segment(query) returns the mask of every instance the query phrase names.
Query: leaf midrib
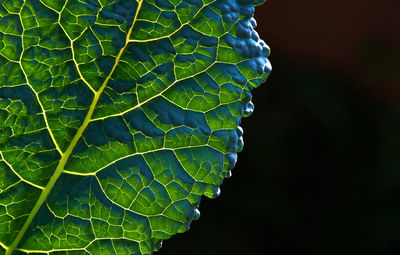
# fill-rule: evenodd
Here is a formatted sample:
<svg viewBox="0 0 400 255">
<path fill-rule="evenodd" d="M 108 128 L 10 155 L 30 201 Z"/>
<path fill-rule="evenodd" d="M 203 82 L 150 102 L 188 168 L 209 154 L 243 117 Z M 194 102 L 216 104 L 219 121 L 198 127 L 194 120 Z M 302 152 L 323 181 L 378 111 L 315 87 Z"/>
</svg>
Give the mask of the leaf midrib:
<svg viewBox="0 0 400 255">
<path fill-rule="evenodd" d="M 50 178 L 49 181 L 41 193 L 39 197 L 24 224 L 18 233 L 11 245 L 8 248 L 7 246 L 5 255 L 11 255 L 18 245 L 27 230 L 31 224 L 33 220 L 40 208 L 46 200 L 52 189 L 60 176 L 63 172 L 66 164 L 72 152 L 80 138 L 90 122 L 94 111 L 100 97 L 112 75 L 114 72 L 125 49 L 129 43 L 129 39 L 136 21 L 143 2 L 145 0 L 137 0 L 138 4 L 134 19 L 130 28 L 127 34 L 126 39 L 125 45 L 121 48 L 115 60 L 113 67 L 101 86 L 97 92 L 94 92 L 94 97 L 83 123 L 79 128 L 77 132 L 69 145 L 66 150 L 63 154 L 53 174 Z M 77 68 L 79 72 L 79 67 L 77 67 Z"/>
</svg>

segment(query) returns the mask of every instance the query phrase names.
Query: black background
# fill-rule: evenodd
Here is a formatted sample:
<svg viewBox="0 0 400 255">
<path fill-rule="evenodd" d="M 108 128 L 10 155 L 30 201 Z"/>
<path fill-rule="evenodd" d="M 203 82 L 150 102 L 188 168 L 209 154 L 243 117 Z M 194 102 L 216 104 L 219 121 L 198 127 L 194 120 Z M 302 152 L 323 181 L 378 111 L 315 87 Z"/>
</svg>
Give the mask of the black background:
<svg viewBox="0 0 400 255">
<path fill-rule="evenodd" d="M 271 59 L 273 71 L 268 81 L 254 92 L 255 113 L 243 121 L 245 147 L 233 172 L 233 177 L 223 182 L 221 196 L 214 200 L 204 198 L 200 206 L 201 218 L 192 224 L 189 231 L 165 241 L 159 255 L 270 254 L 278 255 L 295 254 L 386 254 L 400 254 L 400 78 L 400 0 L 346 0 L 326 1 L 320 0 L 298 1 L 269 0 L 265 5 L 256 8 L 257 31 L 272 49 Z"/>
</svg>

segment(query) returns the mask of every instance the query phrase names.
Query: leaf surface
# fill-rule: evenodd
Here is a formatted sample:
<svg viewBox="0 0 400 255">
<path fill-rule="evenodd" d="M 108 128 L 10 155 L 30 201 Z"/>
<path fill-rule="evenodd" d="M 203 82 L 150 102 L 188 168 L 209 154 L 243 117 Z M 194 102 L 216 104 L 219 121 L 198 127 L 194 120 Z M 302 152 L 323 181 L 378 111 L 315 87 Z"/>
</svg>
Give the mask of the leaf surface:
<svg viewBox="0 0 400 255">
<path fill-rule="evenodd" d="M 261 4 L 260 0 L 79 0 L 5 0 L 0 5 L 0 254 L 151 254 L 160 247 L 162 240 L 187 230 L 191 221 L 199 217 L 198 206 L 202 195 L 217 197 L 224 177 L 228 177 L 236 161 L 236 154 L 243 146 L 240 118 L 252 113 L 251 90 L 263 83 L 271 70 L 267 58 L 269 49 L 254 30 L 255 22 L 252 17 L 255 5 Z"/>
</svg>

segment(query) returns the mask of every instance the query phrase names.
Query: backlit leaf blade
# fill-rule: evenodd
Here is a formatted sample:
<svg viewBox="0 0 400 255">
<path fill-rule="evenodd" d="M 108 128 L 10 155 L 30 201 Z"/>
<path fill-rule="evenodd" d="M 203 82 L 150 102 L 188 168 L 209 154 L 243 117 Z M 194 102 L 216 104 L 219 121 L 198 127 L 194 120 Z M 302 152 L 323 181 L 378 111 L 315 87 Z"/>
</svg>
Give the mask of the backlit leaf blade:
<svg viewBox="0 0 400 255">
<path fill-rule="evenodd" d="M 171 0 L 111 1 L 106 0 L 62 1 L 45 0 L 15 1 L 8 0 L 0 3 L 0 235 L 0 254 L 150 254 L 159 248 L 161 241 L 188 229 L 191 221 L 199 216 L 197 209 L 202 195 L 216 197 L 224 177 L 228 177 L 236 161 L 236 154 L 243 147 L 240 119 L 252 113 L 251 90 L 261 84 L 269 73 L 268 48 L 254 30 L 255 22 L 252 17 L 257 0 L 175 1 Z"/>
</svg>

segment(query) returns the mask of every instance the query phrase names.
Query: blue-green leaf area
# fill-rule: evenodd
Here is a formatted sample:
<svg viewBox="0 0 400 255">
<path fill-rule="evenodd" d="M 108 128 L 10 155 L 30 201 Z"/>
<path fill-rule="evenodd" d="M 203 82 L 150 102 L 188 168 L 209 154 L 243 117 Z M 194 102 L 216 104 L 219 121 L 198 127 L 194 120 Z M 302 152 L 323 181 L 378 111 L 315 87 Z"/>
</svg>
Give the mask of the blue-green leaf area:
<svg viewBox="0 0 400 255">
<path fill-rule="evenodd" d="M 237 154 L 243 147 L 242 130 L 239 126 L 242 117 L 250 116 L 254 108 L 251 102 L 251 91 L 265 81 L 271 68 L 267 58 L 269 49 L 255 31 L 254 6 L 261 4 L 260 0 L 79 0 L 16 0 L 7 0 L 0 3 L 0 254 L 151 254 L 159 249 L 163 240 L 188 230 L 191 221 L 199 217 L 198 206 L 203 195 L 212 198 L 220 195 L 219 187 L 236 163 Z"/>
</svg>

